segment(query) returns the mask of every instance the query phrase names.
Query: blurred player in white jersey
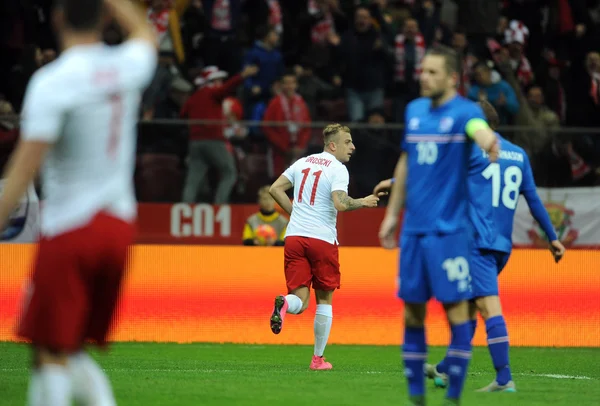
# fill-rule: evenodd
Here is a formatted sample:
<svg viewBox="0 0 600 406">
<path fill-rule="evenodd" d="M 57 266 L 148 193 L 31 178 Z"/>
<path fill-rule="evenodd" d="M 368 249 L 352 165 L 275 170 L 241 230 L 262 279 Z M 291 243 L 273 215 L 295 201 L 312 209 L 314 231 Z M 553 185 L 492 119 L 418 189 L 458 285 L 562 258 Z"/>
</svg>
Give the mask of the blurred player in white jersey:
<svg viewBox="0 0 600 406">
<path fill-rule="evenodd" d="M 285 275 L 288 294 L 275 297 L 275 306 L 270 319 L 271 330 L 276 334 L 280 333 L 286 313 L 301 314 L 308 306 L 311 284 L 315 291 L 317 307 L 314 323 L 315 344 L 310 369 L 317 370 L 327 370 L 332 368 L 331 363 L 325 361 L 323 355 L 332 323 L 332 298 L 334 290 L 340 287 L 337 232 L 336 228 L 337 212 L 377 206 L 379 198 L 372 195 L 357 200 L 348 196 L 349 173 L 343 163 L 348 162 L 355 148 L 348 128 L 335 123 L 324 128 L 324 151 L 298 160 L 281 175 L 270 188 L 270 193 L 276 201 L 291 217 L 286 232 L 284 253 Z M 294 198 L 292 204 L 285 192 L 294 187 Z"/>
<path fill-rule="evenodd" d="M 18 330 L 19 336 L 31 341 L 34 352 L 34 366 L 29 386 L 28 401 L 29 406 L 68 406 L 74 400 L 83 405 L 106 406 L 116 405 L 109 381 L 100 368 L 83 350 L 86 340 L 104 347 L 113 317 L 124 271 L 128 247 L 133 243 L 136 208 L 133 181 L 136 146 L 136 124 L 141 93 L 150 82 L 156 69 L 157 53 L 155 38 L 142 12 L 127 0 L 58 0 L 54 18 L 62 49 L 60 58 L 36 72 L 28 86 L 23 111 L 22 136 L 8 166 L 0 206 L 0 229 L 4 228 L 9 215 L 43 164 L 42 177 L 45 198 L 41 218 L 41 235 L 34 271 L 23 305 L 23 313 Z M 123 45 L 109 47 L 102 43 L 104 9 L 109 13 L 129 36 Z"/>
</svg>

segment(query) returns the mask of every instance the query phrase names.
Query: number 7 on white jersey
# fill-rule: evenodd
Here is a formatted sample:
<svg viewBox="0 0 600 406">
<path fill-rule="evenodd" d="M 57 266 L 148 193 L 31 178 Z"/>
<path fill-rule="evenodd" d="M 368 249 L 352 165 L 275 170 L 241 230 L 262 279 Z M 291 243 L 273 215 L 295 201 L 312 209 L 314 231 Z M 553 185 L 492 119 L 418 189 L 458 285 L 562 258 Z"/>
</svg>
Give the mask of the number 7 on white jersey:
<svg viewBox="0 0 600 406">
<path fill-rule="evenodd" d="M 109 140 L 107 148 L 108 155 L 112 158 L 116 157 L 116 152 L 118 148 L 119 140 L 121 136 L 122 124 L 123 102 L 121 95 L 116 93 L 110 96 L 111 115 L 110 124 L 110 131 Z"/>
</svg>

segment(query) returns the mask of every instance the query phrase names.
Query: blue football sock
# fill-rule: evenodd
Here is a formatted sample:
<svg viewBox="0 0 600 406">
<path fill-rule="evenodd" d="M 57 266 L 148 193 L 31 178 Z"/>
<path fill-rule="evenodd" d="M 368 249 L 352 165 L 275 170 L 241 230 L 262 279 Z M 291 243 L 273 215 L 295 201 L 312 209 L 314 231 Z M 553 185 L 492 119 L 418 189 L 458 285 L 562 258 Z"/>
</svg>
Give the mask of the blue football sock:
<svg viewBox="0 0 600 406">
<path fill-rule="evenodd" d="M 443 373 L 448 374 L 448 368 L 447 353 L 446 355 L 442 361 L 436 365 L 436 369 L 438 373 Z M 471 342 L 473 338 L 476 330 L 477 323 L 477 319 L 472 319 L 474 320 L 470 320 L 471 328 Z"/>
<path fill-rule="evenodd" d="M 447 398 L 454 399 L 459 399 L 462 392 L 467 373 L 469 363 L 471 356 L 471 322 L 469 321 L 462 324 L 451 326 L 452 337 L 450 345 L 448 349 L 447 357 L 449 384 L 447 394 Z"/>
<path fill-rule="evenodd" d="M 486 326 L 488 346 L 495 370 L 496 370 L 496 380 L 499 385 L 504 385 L 512 379 L 509 362 L 509 339 L 505 321 L 502 315 L 498 316 L 492 317 L 486 321 Z"/>
<path fill-rule="evenodd" d="M 448 372 L 448 367 L 447 352 L 444 358 L 441 362 L 436 365 L 436 369 L 438 373 L 443 373 L 447 374 Z"/>
<path fill-rule="evenodd" d="M 405 369 L 405 375 L 407 379 L 409 387 L 409 393 L 411 397 L 418 396 L 424 396 L 425 392 L 425 378 L 423 372 L 423 368 L 427 353 L 427 349 L 425 337 L 425 331 L 423 327 L 418 328 L 412 327 L 406 327 L 404 334 L 404 342 L 402 350 Z"/>
</svg>

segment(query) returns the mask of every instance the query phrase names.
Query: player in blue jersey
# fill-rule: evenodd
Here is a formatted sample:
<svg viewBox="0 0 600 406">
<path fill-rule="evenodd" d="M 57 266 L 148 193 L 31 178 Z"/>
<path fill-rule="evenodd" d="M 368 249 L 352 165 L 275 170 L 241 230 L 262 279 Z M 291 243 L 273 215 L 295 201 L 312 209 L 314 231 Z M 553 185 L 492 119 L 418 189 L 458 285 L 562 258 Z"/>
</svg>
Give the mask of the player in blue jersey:
<svg viewBox="0 0 600 406">
<path fill-rule="evenodd" d="M 392 249 L 397 246 L 395 238 L 400 210 L 406 201 L 400 246 L 399 296 L 405 303 L 403 356 L 411 403 L 416 406 L 425 404 L 425 379 L 422 372 L 427 354 L 424 325 L 427 301 L 433 296 L 443 304 L 451 327 L 451 340 L 448 353 L 449 369 L 449 386 L 446 398 L 448 404 L 458 404 L 464 383 L 471 354 L 471 329 L 467 301 L 470 297 L 469 259 L 470 255 L 467 180 L 468 163 L 474 141 L 490 154 L 490 160 L 494 161 L 499 151 L 497 138 L 486 122 L 482 110 L 477 104 L 457 95 L 456 86 L 458 78 L 456 53 L 444 47 L 433 47 L 423 59 L 420 81 L 422 97 L 411 102 L 406 109 L 406 128 L 402 154 L 395 169 L 395 177 L 385 217 L 381 225 L 379 235 L 383 248 Z"/>
<path fill-rule="evenodd" d="M 548 214 L 537 192 L 530 163 L 527 155 L 523 149 L 498 136 L 502 147 L 497 163 L 489 163 L 485 153 L 476 147 L 471 155 L 469 174 L 469 185 L 471 190 L 470 205 L 470 213 L 474 234 L 474 251 L 471 257 L 472 296 L 474 304 L 471 308 L 471 322 L 475 331 L 478 310 L 485 322 L 488 346 L 496 373 L 496 379 L 490 384 L 478 391 L 485 392 L 515 392 L 516 387 L 512 379 L 509 361 L 509 339 L 506 324 L 502 314 L 498 288 L 498 276 L 508 261 L 512 248 L 512 234 L 514 217 L 519 195 L 523 195 L 535 220 L 540 224 L 550 242 L 550 249 L 557 263 L 564 256 L 565 248 L 558 239 Z M 436 366 L 427 364 L 425 370 L 428 377 L 434 379 L 436 386 L 445 387 L 448 381 L 449 362 L 447 357 Z M 494 128 L 499 124 L 498 116 L 492 105 L 487 102 L 480 102 L 490 126 Z"/>
<path fill-rule="evenodd" d="M 508 352 L 509 346 L 506 325 L 502 315 L 498 291 L 497 277 L 507 263 L 512 247 L 511 239 L 514 214 L 519 194 L 524 194 L 534 217 L 540 224 L 551 242 L 550 247 L 557 262 L 563 257 L 565 249 L 557 239 L 548 215 L 536 191 L 531 170 L 527 156 L 522 149 L 499 137 L 502 141 L 502 150 L 499 162 L 490 164 L 482 150 L 475 147 L 470 157 L 469 172 L 470 204 L 469 216 L 472 226 L 474 246 L 471 261 L 472 293 L 474 300 L 470 310 L 474 334 L 478 309 L 486 323 L 489 350 L 497 373 L 495 381 L 480 390 L 485 392 L 498 391 L 506 391 L 511 392 L 516 390 L 510 372 Z M 448 383 L 448 362 L 446 358 L 436 366 L 426 364 L 425 369 L 426 375 L 434 380 L 437 387 L 445 387 Z M 494 108 L 487 102 L 480 102 L 489 124 L 494 129 L 498 124 L 498 116 Z M 389 179 L 379 183 L 374 189 L 374 193 L 380 193 L 391 187 L 394 179 Z"/>
</svg>

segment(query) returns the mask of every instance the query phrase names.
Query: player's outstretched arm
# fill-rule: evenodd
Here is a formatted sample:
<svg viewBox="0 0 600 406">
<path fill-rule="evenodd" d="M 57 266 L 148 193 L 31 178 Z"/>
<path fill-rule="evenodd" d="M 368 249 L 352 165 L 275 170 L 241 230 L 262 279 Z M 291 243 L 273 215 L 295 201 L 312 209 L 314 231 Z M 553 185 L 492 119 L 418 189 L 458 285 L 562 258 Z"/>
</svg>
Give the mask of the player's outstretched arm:
<svg viewBox="0 0 600 406">
<path fill-rule="evenodd" d="M 393 217 L 398 218 L 400 211 L 404 205 L 405 195 L 405 189 L 407 173 L 407 153 L 402 153 L 397 163 L 394 173 L 394 181 L 391 182 L 390 195 L 386 211 L 386 217 Z"/>
<path fill-rule="evenodd" d="M 48 150 L 52 144 L 44 141 L 30 140 L 21 140 L 12 155 L 2 178 L 5 179 L 4 185 L 0 199 L 0 230 L 3 230 L 6 225 L 10 215 L 26 192 L 28 187 L 33 181 L 41 165 Z"/>
<path fill-rule="evenodd" d="M 157 39 L 152 29 L 148 23 L 145 15 L 140 7 L 134 4 L 129 0 L 104 0 L 108 10 L 115 19 L 119 26 L 127 32 L 128 40 L 133 39 L 139 39 L 150 42 L 152 44 L 156 47 L 158 47 Z"/>
<path fill-rule="evenodd" d="M 375 187 L 373 191 L 373 195 L 380 196 L 381 192 L 382 193 L 390 192 L 389 191 L 392 187 L 394 181 L 394 177 L 389 179 L 383 180 L 378 183 Z"/>
<path fill-rule="evenodd" d="M 398 219 L 400 211 L 404 204 L 406 187 L 407 167 L 407 154 L 403 152 L 399 159 L 394 172 L 394 180 L 391 186 L 390 196 L 384 219 L 380 227 L 379 236 L 381 244 L 385 249 L 392 249 L 396 247 L 395 233 L 398 223 Z"/>
<path fill-rule="evenodd" d="M 62 103 L 57 102 L 56 93 L 63 83 L 54 76 L 49 76 L 47 72 L 38 71 L 32 78 L 27 86 L 22 111 L 21 138 L 12 154 L 3 174 L 4 186 L 0 199 L 0 229 L 4 228 L 10 215 L 35 178 L 49 149 L 56 143 L 59 138 L 65 112 Z"/>
<path fill-rule="evenodd" d="M 332 197 L 334 204 L 335 209 L 340 212 L 357 210 L 361 208 L 376 207 L 379 200 L 378 196 L 372 195 L 358 199 L 354 199 L 348 196 L 346 192 L 341 190 L 336 190 L 332 192 Z"/>
<path fill-rule="evenodd" d="M 291 215 L 293 206 L 288 197 L 286 191 L 293 187 L 292 183 L 286 176 L 282 175 L 270 186 L 269 192 L 273 198 L 285 212 Z"/>
</svg>

